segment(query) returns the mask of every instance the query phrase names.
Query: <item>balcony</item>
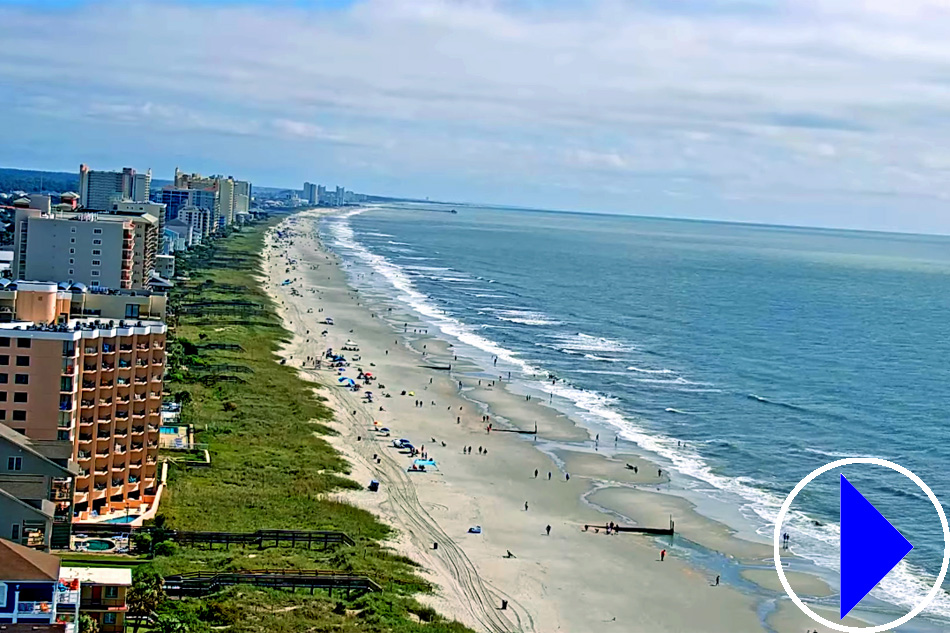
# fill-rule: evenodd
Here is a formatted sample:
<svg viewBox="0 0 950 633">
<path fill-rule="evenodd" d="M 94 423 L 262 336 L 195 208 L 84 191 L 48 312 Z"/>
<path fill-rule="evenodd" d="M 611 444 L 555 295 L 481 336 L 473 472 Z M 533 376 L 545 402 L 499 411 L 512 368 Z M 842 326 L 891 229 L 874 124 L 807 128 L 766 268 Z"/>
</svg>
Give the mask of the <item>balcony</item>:
<svg viewBox="0 0 950 633">
<path fill-rule="evenodd" d="M 99 402 L 99 406 L 111 406 L 113 401 L 114 400 L 110 397 L 102 399 Z"/>
<path fill-rule="evenodd" d="M 136 484 L 140 482 L 140 478 L 138 476 L 130 474 L 128 480 L 129 484 Z"/>
<path fill-rule="evenodd" d="M 94 347 L 85 347 L 84 349 L 84 353 L 88 355 L 91 355 L 98 354 L 98 348 Z"/>
<path fill-rule="evenodd" d="M 129 412 L 126 410 L 122 410 L 120 411 L 116 411 L 116 419 L 128 419 L 129 417 Z"/>
<path fill-rule="evenodd" d="M 120 473 L 125 471 L 125 464 L 119 464 L 113 466 L 112 471 L 114 473 Z"/>
<path fill-rule="evenodd" d="M 114 371 L 116 365 L 112 364 L 108 364 L 104 363 L 102 365 L 102 371 L 105 372 L 109 372 Z"/>
<path fill-rule="evenodd" d="M 104 355 L 109 354 L 109 355 L 114 354 L 116 350 L 114 345 L 104 344 L 103 345 L 102 352 Z"/>
<path fill-rule="evenodd" d="M 126 429 L 116 429 L 113 435 L 113 437 L 118 438 L 124 438 L 128 436 L 128 430 Z"/>
<path fill-rule="evenodd" d="M 112 436 L 112 434 L 108 432 L 99 432 L 97 435 L 97 440 L 109 440 Z"/>
<path fill-rule="evenodd" d="M 104 467 L 96 467 L 95 471 L 95 475 L 100 476 L 104 476 L 108 474 L 108 468 Z"/>
<path fill-rule="evenodd" d="M 122 404 L 127 404 L 130 402 L 130 398 L 127 396 L 121 396 L 117 398 L 116 402 Z"/>
<path fill-rule="evenodd" d="M 137 442 L 133 442 L 131 446 L 132 453 L 133 452 L 137 452 L 143 450 L 144 446 L 141 442 L 135 443 Z"/>
<path fill-rule="evenodd" d="M 97 371 L 97 367 L 94 365 L 84 365 L 83 369 L 84 373 L 94 373 Z"/>
<path fill-rule="evenodd" d="M 137 401 L 142 401 L 146 400 L 147 396 L 146 394 L 142 393 L 136 393 L 133 398 Z"/>
<path fill-rule="evenodd" d="M 161 374 L 154 374 L 152 378 L 152 382 L 155 383 L 161 383 L 163 380 L 163 375 Z"/>
<path fill-rule="evenodd" d="M 88 391 L 95 390 L 96 386 L 96 385 L 95 381 L 83 381 L 82 384 L 82 390 L 84 391 Z"/>
<path fill-rule="evenodd" d="M 90 399 L 82 399 L 80 404 L 82 408 L 94 408 L 95 404 L 95 401 Z"/>
<path fill-rule="evenodd" d="M 153 399 L 161 399 L 162 395 L 163 394 L 159 391 L 154 391 L 150 392 L 149 397 Z"/>
<path fill-rule="evenodd" d="M 130 344 L 120 344 L 120 351 L 123 352 L 132 351 L 134 345 Z"/>
<path fill-rule="evenodd" d="M 135 383 L 138 384 L 145 384 L 148 382 L 148 378 L 144 376 L 140 376 L 142 377 L 137 376 L 135 379 Z"/>
<path fill-rule="evenodd" d="M 144 434 L 145 430 L 145 426 L 134 426 L 132 429 L 132 434 L 135 435 L 139 435 Z"/>
<path fill-rule="evenodd" d="M 61 402 L 59 406 L 59 410 L 62 411 L 70 411 L 73 409 L 73 405 L 72 401 L 68 401 L 70 402 Z M 64 427 L 59 427 L 62 428 Z"/>
<path fill-rule="evenodd" d="M 132 469 L 138 469 L 142 467 L 142 460 L 139 460 L 132 462 L 129 464 L 129 468 Z"/>
<path fill-rule="evenodd" d="M 81 592 L 79 591 L 55 591 L 55 600 L 57 604 L 63 604 L 74 605 L 79 604 Z"/>
<path fill-rule="evenodd" d="M 164 349 L 164 345 L 163 343 L 159 341 L 155 341 L 154 343 L 153 341 L 153 349 L 158 350 L 162 350 Z"/>
<path fill-rule="evenodd" d="M 89 417 L 85 417 L 80 419 L 80 426 L 89 426 L 93 424 L 94 424 L 95 420 L 94 419 Z"/>
<path fill-rule="evenodd" d="M 75 363 L 70 362 L 68 363 L 64 363 L 62 370 L 62 375 L 67 376 L 71 376 L 75 373 L 76 365 Z"/>
<path fill-rule="evenodd" d="M 120 359 L 118 363 L 119 370 L 123 369 L 127 369 L 131 367 L 132 365 L 130 361 L 124 359 Z"/>
<path fill-rule="evenodd" d="M 94 490 L 97 491 L 102 491 L 106 490 L 108 486 L 107 485 L 106 483 L 97 483 L 95 484 L 94 485 Z"/>
<path fill-rule="evenodd" d="M 145 359 L 136 359 L 135 363 L 137 367 L 145 367 L 148 365 L 148 361 Z"/>
<path fill-rule="evenodd" d="M 91 451 L 87 451 L 81 450 L 77 452 L 78 459 L 85 460 L 89 459 L 92 455 Z"/>
<path fill-rule="evenodd" d="M 110 455 L 108 449 L 97 449 L 96 456 L 97 459 L 107 459 Z"/>
<path fill-rule="evenodd" d="M 149 347 L 147 343 L 140 343 L 135 346 L 139 350 L 146 351 L 150 348 Z"/>
<path fill-rule="evenodd" d="M 147 447 L 150 448 L 158 448 L 158 442 L 156 441 L 150 441 L 147 443 Z"/>
<path fill-rule="evenodd" d="M 52 612 L 53 606 L 50 601 L 38 602 L 21 602 L 17 602 L 17 615 L 20 617 L 38 615 L 48 616 Z"/>
<path fill-rule="evenodd" d="M 154 366 L 160 366 L 164 364 L 164 358 L 153 358 L 151 364 Z"/>
<path fill-rule="evenodd" d="M 117 479 L 113 478 L 111 482 L 113 488 L 117 488 L 121 487 L 125 485 L 125 481 L 122 479 Z"/>
<path fill-rule="evenodd" d="M 82 443 L 87 443 L 92 442 L 93 438 L 94 437 L 90 434 L 80 434 L 79 437 L 79 441 L 82 445 Z"/>
<path fill-rule="evenodd" d="M 148 456 L 146 459 L 146 463 L 149 465 L 153 465 L 157 463 L 157 459 L 153 456 Z"/>
<path fill-rule="evenodd" d="M 121 387 L 129 386 L 132 382 L 126 377 L 120 377 L 116 379 L 117 385 Z"/>
</svg>

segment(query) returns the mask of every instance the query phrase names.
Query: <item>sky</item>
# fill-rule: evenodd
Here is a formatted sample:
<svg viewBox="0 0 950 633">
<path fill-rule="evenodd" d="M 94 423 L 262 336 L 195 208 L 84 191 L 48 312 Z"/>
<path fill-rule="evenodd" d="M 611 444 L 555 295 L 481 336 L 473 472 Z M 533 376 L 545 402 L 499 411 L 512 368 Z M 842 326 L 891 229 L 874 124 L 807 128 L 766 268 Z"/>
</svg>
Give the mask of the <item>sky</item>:
<svg viewBox="0 0 950 633">
<path fill-rule="evenodd" d="M 174 169 L 232 175 L 259 185 L 300 188 L 304 180 L 381 195 L 557 209 L 950 234 L 950 0 L 227 0 L 171 1 L 0 0 L 0 166 L 75 171 L 82 161 L 95 169 L 152 168 L 155 178 L 170 178 Z"/>
</svg>

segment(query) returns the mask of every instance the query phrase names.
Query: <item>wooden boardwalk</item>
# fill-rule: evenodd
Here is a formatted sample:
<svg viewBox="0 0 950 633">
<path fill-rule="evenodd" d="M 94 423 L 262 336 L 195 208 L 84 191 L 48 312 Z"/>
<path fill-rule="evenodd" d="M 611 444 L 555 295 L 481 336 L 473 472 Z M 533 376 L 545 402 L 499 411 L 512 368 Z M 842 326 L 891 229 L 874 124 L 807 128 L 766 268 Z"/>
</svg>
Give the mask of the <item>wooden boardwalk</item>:
<svg viewBox="0 0 950 633">
<path fill-rule="evenodd" d="M 194 546 L 205 544 L 211 549 L 216 545 L 222 545 L 227 549 L 231 544 L 244 545 L 256 545 L 260 550 L 270 546 L 279 547 L 285 543 L 293 547 L 306 545 L 309 549 L 316 545 L 321 545 L 323 549 L 330 545 L 355 545 L 353 539 L 343 532 L 335 531 L 264 530 L 260 530 L 251 533 L 209 532 L 191 532 L 177 531 L 170 533 L 170 538 L 181 545 Z"/>
<path fill-rule="evenodd" d="M 166 577 L 164 581 L 164 588 L 167 595 L 174 598 L 207 596 L 229 586 L 244 585 L 297 590 L 298 588 L 309 589 L 311 594 L 317 589 L 326 589 L 332 594 L 333 590 L 345 591 L 348 598 L 351 592 L 377 592 L 382 590 L 377 583 L 367 577 L 336 571 L 314 570 L 247 570 L 236 572 L 194 572 Z"/>
<path fill-rule="evenodd" d="M 270 530 L 259 530 L 255 532 L 200 532 L 168 530 L 163 533 L 167 538 L 181 545 L 191 546 L 206 545 L 211 549 L 216 545 L 223 545 L 226 549 L 233 545 L 256 546 L 261 549 L 289 544 L 290 547 L 305 546 L 309 548 L 320 546 L 324 549 L 331 545 L 355 545 L 354 540 L 345 533 L 338 531 Z M 155 528 L 134 527 L 128 524 L 96 523 L 78 523 L 73 525 L 73 533 L 101 536 L 108 536 L 121 534 L 128 535 L 134 532 L 156 533 L 160 531 Z"/>
</svg>

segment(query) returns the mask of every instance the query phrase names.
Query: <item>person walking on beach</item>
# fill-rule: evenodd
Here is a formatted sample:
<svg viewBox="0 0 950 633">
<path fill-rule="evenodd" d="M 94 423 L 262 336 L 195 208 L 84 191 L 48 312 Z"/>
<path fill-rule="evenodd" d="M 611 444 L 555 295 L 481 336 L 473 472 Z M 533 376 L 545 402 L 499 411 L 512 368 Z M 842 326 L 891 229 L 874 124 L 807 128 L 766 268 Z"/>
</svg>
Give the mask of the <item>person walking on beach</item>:
<svg viewBox="0 0 950 633">
<path fill-rule="evenodd" d="M 715 586 L 719 586 L 720 584 L 720 575 L 717 575 L 715 579 L 714 587 Z"/>
<path fill-rule="evenodd" d="M 536 480 L 539 474 L 539 473 L 538 469 L 535 469 L 534 472 L 534 477 Z"/>
<path fill-rule="evenodd" d="M 527 501 L 524 503 L 524 507 L 525 511 L 528 511 L 529 507 L 529 505 Z"/>
<path fill-rule="evenodd" d="M 546 528 L 546 535 L 549 536 L 550 536 L 551 530 L 551 525 L 547 525 Z"/>
<path fill-rule="evenodd" d="M 547 474 L 547 477 L 549 481 L 551 480 L 552 476 L 552 474 L 550 470 Z"/>
<path fill-rule="evenodd" d="M 569 473 L 565 473 L 565 481 L 570 481 L 570 475 Z"/>
<path fill-rule="evenodd" d="M 666 549 L 662 549 L 660 553 L 660 562 L 662 562 L 665 560 L 666 552 L 667 552 Z"/>
</svg>

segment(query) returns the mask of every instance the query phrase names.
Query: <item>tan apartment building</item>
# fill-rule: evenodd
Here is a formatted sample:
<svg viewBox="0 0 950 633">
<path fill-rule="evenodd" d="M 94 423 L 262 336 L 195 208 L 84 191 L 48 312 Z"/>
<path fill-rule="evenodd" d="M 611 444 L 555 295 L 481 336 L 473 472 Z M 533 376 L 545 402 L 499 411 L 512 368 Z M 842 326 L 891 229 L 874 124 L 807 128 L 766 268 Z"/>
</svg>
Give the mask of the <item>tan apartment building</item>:
<svg viewBox="0 0 950 633">
<path fill-rule="evenodd" d="M 165 205 L 160 203 L 123 201 L 115 203 L 113 212 L 115 216 L 128 218 L 134 223 L 135 233 L 133 247 L 132 287 L 137 288 L 147 287 L 156 266 L 156 257 L 161 251 L 161 242 L 164 226 Z"/>
<path fill-rule="evenodd" d="M 98 625 L 99 633 L 124 633 L 128 606 L 127 594 L 132 585 L 132 572 L 130 568 L 117 568 L 101 567 L 97 568 L 77 567 L 61 567 L 60 574 L 61 581 L 71 587 L 78 584 L 79 594 L 78 614 L 90 616 Z"/>
<path fill-rule="evenodd" d="M 165 295 L 143 290 L 99 291 L 78 286 L 60 288 L 51 283 L 31 282 L 0 283 L 0 422 L 36 441 L 71 441 L 73 459 L 79 467 L 75 488 L 74 513 L 80 521 L 114 512 L 143 511 L 154 501 L 157 485 L 157 458 L 165 358 Z"/>
</svg>

